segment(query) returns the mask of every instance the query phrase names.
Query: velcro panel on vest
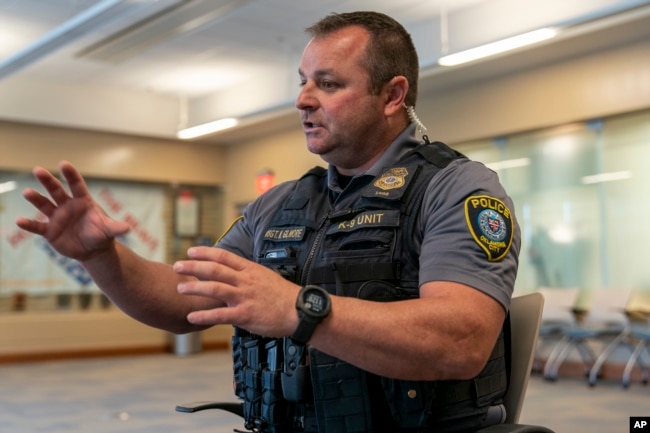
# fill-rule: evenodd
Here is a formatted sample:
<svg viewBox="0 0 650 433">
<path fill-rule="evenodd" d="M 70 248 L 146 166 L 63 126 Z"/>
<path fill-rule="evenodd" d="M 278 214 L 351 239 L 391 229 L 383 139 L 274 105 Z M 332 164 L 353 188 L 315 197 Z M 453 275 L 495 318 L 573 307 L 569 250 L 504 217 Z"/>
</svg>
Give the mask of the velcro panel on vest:
<svg viewBox="0 0 650 433">
<path fill-rule="evenodd" d="M 314 404 L 319 427 L 319 433 L 364 433 L 372 431 L 371 423 L 370 400 L 367 390 L 367 373 L 347 363 L 331 357 L 311 348 L 309 354 L 314 397 Z"/>
<path fill-rule="evenodd" d="M 336 281 L 347 282 L 351 282 L 375 280 L 399 280 L 401 273 L 401 263 L 366 263 L 352 265 L 336 264 L 334 269 L 332 266 L 314 268 L 311 272 L 312 280 L 324 284 L 335 283 Z"/>
</svg>

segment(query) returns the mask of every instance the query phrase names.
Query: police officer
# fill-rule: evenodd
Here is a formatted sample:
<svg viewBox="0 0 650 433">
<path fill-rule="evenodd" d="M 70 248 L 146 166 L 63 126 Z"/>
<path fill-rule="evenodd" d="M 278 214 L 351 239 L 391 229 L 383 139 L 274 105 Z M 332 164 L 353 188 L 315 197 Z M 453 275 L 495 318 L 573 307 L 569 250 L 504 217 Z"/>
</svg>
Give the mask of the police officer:
<svg viewBox="0 0 650 433">
<path fill-rule="evenodd" d="M 515 280 L 520 237 L 511 202 L 493 172 L 439 142 L 416 139 L 416 127 L 422 127 L 415 113 L 419 61 L 408 32 L 391 18 L 371 11 L 329 15 L 308 29 L 312 37 L 304 51 L 299 69 L 301 90 L 296 100 L 308 148 L 328 163 L 328 169 L 313 169 L 298 180 L 280 184 L 251 204 L 215 247 L 191 247 L 187 258 L 171 266 L 143 259 L 115 239 L 129 230 L 128 224 L 108 218 L 91 196 L 79 172 L 67 161 L 59 166 L 71 193 L 47 170 L 35 167 L 34 174 L 49 194 L 49 198 L 29 188 L 23 194 L 47 219 L 18 218 L 18 227 L 43 236 L 60 253 L 80 261 L 100 287 L 124 312 L 145 323 L 179 334 L 218 324 L 234 324 L 233 352 L 238 396 L 242 399 L 246 429 L 264 432 L 331 432 L 468 431 L 500 421 L 506 381 L 502 331 Z"/>
</svg>

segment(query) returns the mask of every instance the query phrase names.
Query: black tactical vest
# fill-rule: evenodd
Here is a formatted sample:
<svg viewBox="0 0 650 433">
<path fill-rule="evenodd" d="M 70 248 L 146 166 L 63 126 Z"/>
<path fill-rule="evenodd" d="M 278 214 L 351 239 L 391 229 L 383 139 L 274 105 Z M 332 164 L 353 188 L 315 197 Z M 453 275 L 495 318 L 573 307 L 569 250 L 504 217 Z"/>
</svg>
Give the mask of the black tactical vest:
<svg viewBox="0 0 650 433">
<path fill-rule="evenodd" d="M 274 215 L 255 254 L 258 262 L 275 270 L 290 280 L 302 285 L 315 284 L 338 296 L 349 296 L 379 302 L 391 302 L 418 297 L 419 254 L 422 235 L 414 230 L 427 186 L 432 177 L 454 159 L 464 157 L 441 142 L 418 146 L 392 167 L 387 167 L 376 177 L 369 176 L 354 178 L 340 195 L 334 196 L 327 186 L 327 171 L 321 168 L 313 169 L 302 177 Z M 376 376 L 314 349 L 294 344 L 290 338 L 268 340 L 238 329 L 233 340 L 236 392 L 244 402 L 245 427 L 259 432 L 380 433 L 473 430 L 485 424 L 488 407 L 500 404 L 507 385 L 503 341 L 501 337 L 485 369 L 474 380 L 435 382 L 394 380 Z"/>
</svg>

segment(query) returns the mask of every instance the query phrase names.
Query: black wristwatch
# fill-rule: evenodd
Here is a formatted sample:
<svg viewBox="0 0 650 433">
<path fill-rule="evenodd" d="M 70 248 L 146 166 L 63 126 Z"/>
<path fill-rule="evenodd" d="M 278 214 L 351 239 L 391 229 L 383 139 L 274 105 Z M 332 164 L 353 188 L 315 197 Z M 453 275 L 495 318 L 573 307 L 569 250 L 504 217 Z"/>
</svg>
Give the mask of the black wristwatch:
<svg viewBox="0 0 650 433">
<path fill-rule="evenodd" d="M 299 318 L 299 324 L 291 338 L 295 342 L 299 344 L 306 344 L 311 337 L 317 326 L 331 311 L 331 302 L 329 294 L 326 290 L 318 286 L 312 285 L 308 285 L 301 288 L 296 301 L 296 307 Z"/>
</svg>

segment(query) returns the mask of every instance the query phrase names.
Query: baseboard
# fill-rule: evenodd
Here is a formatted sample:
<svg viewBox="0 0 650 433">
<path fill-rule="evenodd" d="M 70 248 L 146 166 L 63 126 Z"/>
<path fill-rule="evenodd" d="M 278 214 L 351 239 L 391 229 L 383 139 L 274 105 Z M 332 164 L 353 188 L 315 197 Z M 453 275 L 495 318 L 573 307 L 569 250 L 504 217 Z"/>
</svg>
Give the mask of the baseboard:
<svg viewBox="0 0 650 433">
<path fill-rule="evenodd" d="M 173 352 L 174 350 L 171 344 L 165 344 L 136 347 L 120 347 L 95 349 L 37 352 L 13 354 L 4 354 L 0 355 L 0 364 L 8 364 L 52 361 L 65 360 L 88 359 L 132 356 L 149 355 L 167 353 Z M 230 345 L 226 342 L 203 342 L 200 352 L 210 351 L 229 350 Z"/>
<path fill-rule="evenodd" d="M 67 312 L 29 312 L 0 315 L 0 363 L 30 362 L 63 359 L 74 359 L 161 353 L 173 351 L 176 340 L 173 334 L 140 323 L 116 309 L 105 311 Z M 200 342 L 205 350 L 229 347 L 232 335 L 232 325 L 218 325 L 200 332 Z"/>
</svg>

